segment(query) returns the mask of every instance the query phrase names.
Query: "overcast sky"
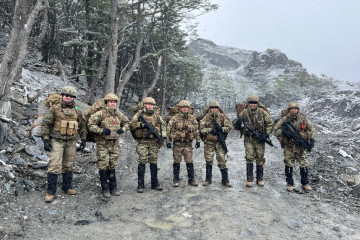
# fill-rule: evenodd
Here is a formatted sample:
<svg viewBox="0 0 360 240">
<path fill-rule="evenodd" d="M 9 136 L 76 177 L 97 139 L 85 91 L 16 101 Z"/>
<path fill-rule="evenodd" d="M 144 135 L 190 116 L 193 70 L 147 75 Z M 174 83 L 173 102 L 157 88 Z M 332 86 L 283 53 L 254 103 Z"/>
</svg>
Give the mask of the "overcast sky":
<svg viewBox="0 0 360 240">
<path fill-rule="evenodd" d="M 262 52 L 269 48 L 276 48 L 285 53 L 290 59 L 298 61 L 311 73 L 319 74 L 323 73 L 336 79 L 360 82 L 360 0 L 212 0 L 211 2 L 219 5 L 219 10 L 200 16 L 197 20 L 199 24 L 198 31 L 199 37 L 210 40 L 218 45 L 227 46 L 250 50 L 254 50 Z"/>
</svg>

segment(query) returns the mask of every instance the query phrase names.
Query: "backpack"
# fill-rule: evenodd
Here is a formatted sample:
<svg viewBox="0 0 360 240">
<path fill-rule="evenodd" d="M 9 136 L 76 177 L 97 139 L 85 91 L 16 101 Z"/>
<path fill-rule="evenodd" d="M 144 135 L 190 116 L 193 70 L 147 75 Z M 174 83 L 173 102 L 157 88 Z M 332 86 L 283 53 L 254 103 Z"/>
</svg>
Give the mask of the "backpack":
<svg viewBox="0 0 360 240">
<path fill-rule="evenodd" d="M 88 125 L 88 121 L 91 116 L 92 115 L 101 110 L 106 106 L 104 98 L 100 98 L 102 99 L 97 100 L 94 104 L 90 106 L 86 112 L 84 114 L 84 119 L 86 123 L 87 131 L 87 137 L 86 141 L 89 142 L 95 142 L 95 138 L 96 134 L 89 131 Z M 103 118 L 105 118 L 107 116 L 103 114 Z"/>
<path fill-rule="evenodd" d="M 169 115 L 166 116 L 166 123 L 169 123 L 170 119 L 178 113 L 180 112 L 178 111 L 180 111 L 178 106 L 174 106 L 176 107 L 171 107 L 167 108 L 169 109 Z M 189 112 L 189 114 L 193 114 L 194 112 L 194 108 L 192 107 L 190 107 Z"/>
<path fill-rule="evenodd" d="M 248 107 L 248 104 L 246 103 L 236 103 L 235 108 L 237 112 L 237 116 L 239 116 L 242 111 Z M 264 110 L 269 114 L 270 114 L 270 112 L 268 108 L 266 108 L 266 107 L 263 103 L 259 101 L 258 103 L 258 107 L 263 109 Z"/>
</svg>

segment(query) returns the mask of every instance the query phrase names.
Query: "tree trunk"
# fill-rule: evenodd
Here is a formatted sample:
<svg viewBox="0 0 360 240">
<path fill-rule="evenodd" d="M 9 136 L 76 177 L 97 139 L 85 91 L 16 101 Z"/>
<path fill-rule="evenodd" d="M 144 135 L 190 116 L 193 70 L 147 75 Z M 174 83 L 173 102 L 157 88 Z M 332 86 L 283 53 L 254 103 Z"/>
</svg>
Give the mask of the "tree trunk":
<svg viewBox="0 0 360 240">
<path fill-rule="evenodd" d="M 160 75 L 161 69 L 162 63 L 161 65 L 162 59 L 161 55 L 158 60 L 157 68 L 155 74 L 154 78 L 151 85 L 148 89 L 144 89 L 143 94 L 143 98 L 147 97 L 150 92 L 152 92 L 156 85 L 158 81 Z"/>
<path fill-rule="evenodd" d="M 30 33 L 33 26 L 36 18 L 40 11 L 48 7 L 48 0 L 37 0 L 37 1 L 33 9 L 29 15 L 27 15 L 28 11 L 28 0 L 17 0 L 15 6 L 15 10 L 13 20 L 13 24 L 9 43 L 8 43 L 4 57 L 0 67 L 0 99 L 2 99 L 6 94 L 10 92 L 10 88 L 12 84 L 20 79 L 23 63 L 25 59 L 27 52 L 27 47 Z"/>
</svg>

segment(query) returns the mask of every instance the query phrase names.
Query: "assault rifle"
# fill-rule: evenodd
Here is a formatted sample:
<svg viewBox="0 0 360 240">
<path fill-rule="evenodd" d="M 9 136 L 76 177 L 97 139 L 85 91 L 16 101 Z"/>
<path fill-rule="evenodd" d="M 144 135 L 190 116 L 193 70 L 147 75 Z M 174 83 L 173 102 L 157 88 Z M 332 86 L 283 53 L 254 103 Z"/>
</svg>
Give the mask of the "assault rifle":
<svg viewBox="0 0 360 240">
<path fill-rule="evenodd" d="M 157 133 L 155 128 L 154 127 L 150 122 L 146 121 L 142 115 L 141 114 L 138 118 L 138 121 L 142 122 L 144 124 L 144 128 L 146 128 L 148 130 L 146 135 L 145 138 L 150 138 L 148 137 L 152 134 L 155 137 L 162 142 L 165 142 L 165 138 L 161 136 Z"/>
<path fill-rule="evenodd" d="M 264 140 L 261 136 L 261 133 L 260 133 L 252 128 L 249 124 L 246 124 L 245 126 L 250 132 L 252 136 L 253 136 L 260 141 L 264 142 L 271 146 L 272 147 L 276 148 L 277 150 L 277 147 L 273 145 L 273 144 L 269 137 L 268 138 Z"/>
<path fill-rule="evenodd" d="M 296 144 L 301 146 L 309 152 L 311 152 L 311 148 L 309 143 L 303 138 L 295 127 L 291 124 L 289 120 L 282 122 L 282 129 L 287 132 L 288 132 L 290 137 L 288 138 L 292 138 L 295 143 Z"/>
<path fill-rule="evenodd" d="M 218 140 L 222 146 L 226 154 L 228 151 L 224 137 L 224 136 L 222 132 L 222 127 L 217 123 L 215 119 L 213 119 L 212 121 L 212 125 L 213 124 L 216 131 L 216 134 L 218 138 Z"/>
</svg>

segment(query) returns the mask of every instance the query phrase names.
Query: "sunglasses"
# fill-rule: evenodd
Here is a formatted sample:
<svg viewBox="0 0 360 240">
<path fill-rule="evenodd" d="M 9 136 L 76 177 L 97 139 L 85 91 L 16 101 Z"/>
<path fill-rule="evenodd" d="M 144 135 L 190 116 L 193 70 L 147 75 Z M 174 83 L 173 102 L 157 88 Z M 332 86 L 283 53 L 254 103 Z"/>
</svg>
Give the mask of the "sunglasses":
<svg viewBox="0 0 360 240">
<path fill-rule="evenodd" d="M 63 94 L 63 96 L 71 98 L 75 98 L 75 97 L 67 94 Z"/>
<path fill-rule="evenodd" d="M 257 102 L 255 102 L 251 101 L 251 102 L 248 103 L 250 104 L 257 104 Z"/>
<path fill-rule="evenodd" d="M 219 107 L 210 107 L 210 109 L 217 109 Z"/>
</svg>

